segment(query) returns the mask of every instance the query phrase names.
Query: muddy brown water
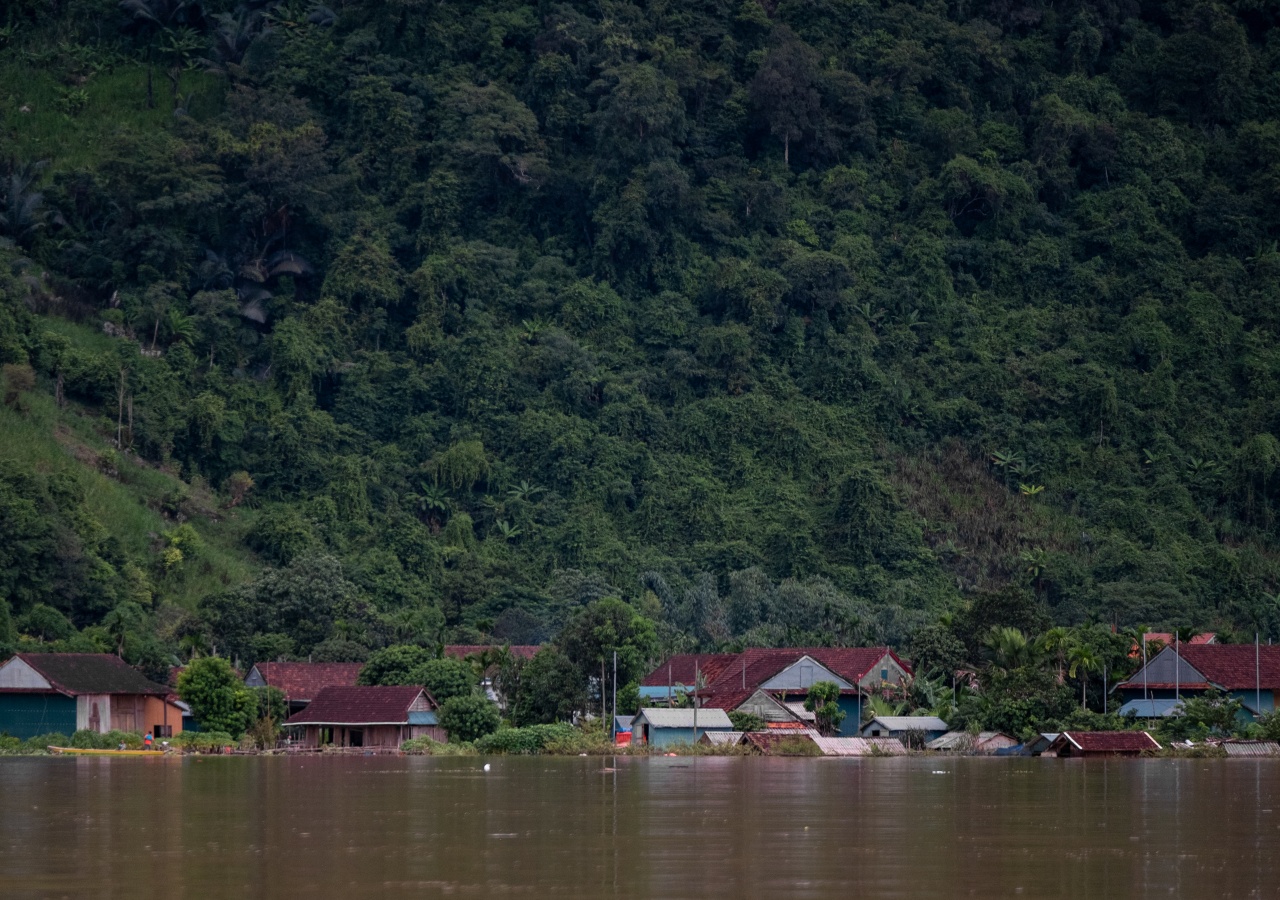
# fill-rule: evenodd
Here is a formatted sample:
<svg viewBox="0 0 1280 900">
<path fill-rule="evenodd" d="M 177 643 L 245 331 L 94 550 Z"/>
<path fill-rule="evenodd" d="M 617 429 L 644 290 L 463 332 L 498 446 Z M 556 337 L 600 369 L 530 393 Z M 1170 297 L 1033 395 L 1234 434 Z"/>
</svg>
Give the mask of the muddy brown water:
<svg viewBox="0 0 1280 900">
<path fill-rule="evenodd" d="M 1280 896 L 1280 760 L 1110 760 L 651 758 L 370 758 L 0 759 L 0 897 L 207 898 L 431 897 L 676 898 L 1156 897 L 1216 898 Z"/>
</svg>

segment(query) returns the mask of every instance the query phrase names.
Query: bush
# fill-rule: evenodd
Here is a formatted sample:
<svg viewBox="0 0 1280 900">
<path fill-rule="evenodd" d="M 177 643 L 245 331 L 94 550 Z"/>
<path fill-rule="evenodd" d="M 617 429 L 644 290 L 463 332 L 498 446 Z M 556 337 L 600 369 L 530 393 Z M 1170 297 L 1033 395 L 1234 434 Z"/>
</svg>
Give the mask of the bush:
<svg viewBox="0 0 1280 900">
<path fill-rule="evenodd" d="M 140 749 L 143 743 L 142 736 L 134 732 L 112 731 L 103 734 L 87 729 L 82 729 L 75 732 L 71 737 L 68 746 L 79 749 L 117 749 L 123 743 L 127 749 Z"/>
<path fill-rule="evenodd" d="M 189 752 L 208 753 L 220 753 L 224 747 L 236 746 L 237 742 L 228 732 L 185 732 L 171 739 L 171 745 Z"/>
<path fill-rule="evenodd" d="M 552 724 L 550 725 L 535 725 L 522 728 L 504 728 L 483 737 L 475 742 L 475 746 L 478 751 L 485 754 L 532 755 L 543 753 L 549 745 L 564 745 L 574 742 L 580 733 L 568 724 Z"/>
<path fill-rule="evenodd" d="M 443 743 L 425 737 L 403 741 L 400 750 L 409 755 L 457 756 L 472 755 L 476 752 L 472 745 L 464 743 Z"/>
<path fill-rule="evenodd" d="M 439 707 L 439 723 L 448 733 L 451 741 L 474 741 L 498 730 L 501 723 L 501 717 L 495 704 L 483 697 L 464 696 L 451 698 Z"/>
</svg>

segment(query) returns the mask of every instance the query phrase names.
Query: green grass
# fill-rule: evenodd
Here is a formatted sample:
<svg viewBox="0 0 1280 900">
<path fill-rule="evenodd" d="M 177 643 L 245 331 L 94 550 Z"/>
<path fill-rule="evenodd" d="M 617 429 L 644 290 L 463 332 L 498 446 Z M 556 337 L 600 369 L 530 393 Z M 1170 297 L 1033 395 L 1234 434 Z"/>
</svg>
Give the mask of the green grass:
<svg viewBox="0 0 1280 900">
<path fill-rule="evenodd" d="M 201 598 L 252 579 L 262 567 L 240 542 L 252 516 L 252 512 L 230 516 L 216 509 L 212 501 L 176 476 L 126 456 L 120 458 L 117 477 L 109 477 L 97 468 L 98 457 L 111 449 L 110 442 L 98 429 L 106 420 L 74 402 L 61 410 L 47 392 L 39 389 L 23 396 L 23 412 L 0 406 L 0 432 L 7 438 L 0 446 L 0 456 L 40 472 L 73 475 L 84 489 L 84 508 L 119 543 L 124 552 L 150 573 L 156 596 L 190 609 Z M 194 515 L 188 520 L 202 538 L 203 548 L 197 557 L 183 561 L 174 571 L 163 575 L 159 563 L 160 539 L 176 526 L 157 510 L 162 500 L 176 492 L 195 494 L 197 503 L 205 505 L 208 515 Z M 79 339 L 94 337 L 88 328 L 50 321 L 61 332 Z"/>
<path fill-rule="evenodd" d="M 155 109 L 146 108 L 146 66 L 132 61 L 92 76 L 83 85 L 70 84 L 50 68 L 39 68 L 19 59 L 15 51 L 0 56 L 0 133 L 19 160 L 50 160 L 49 173 L 90 169 L 98 163 L 115 134 L 130 131 L 144 133 L 165 129 L 173 123 L 174 104 L 169 81 L 159 66 L 154 73 Z M 198 119 L 215 113 L 221 104 L 223 82 L 208 73 L 193 70 L 182 73 L 179 93 L 189 98 L 188 113 Z M 70 111 L 64 98 L 82 90 L 86 101 L 81 109 Z"/>
</svg>

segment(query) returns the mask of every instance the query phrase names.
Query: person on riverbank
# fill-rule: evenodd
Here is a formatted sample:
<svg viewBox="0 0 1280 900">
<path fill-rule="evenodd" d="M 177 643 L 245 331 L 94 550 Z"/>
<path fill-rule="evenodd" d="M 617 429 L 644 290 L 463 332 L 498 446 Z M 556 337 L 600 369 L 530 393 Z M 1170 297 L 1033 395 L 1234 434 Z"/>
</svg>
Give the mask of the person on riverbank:
<svg viewBox="0 0 1280 900">
<path fill-rule="evenodd" d="M 148 730 L 143 739 L 143 749 L 148 750 L 153 749 L 153 734 Z"/>
</svg>

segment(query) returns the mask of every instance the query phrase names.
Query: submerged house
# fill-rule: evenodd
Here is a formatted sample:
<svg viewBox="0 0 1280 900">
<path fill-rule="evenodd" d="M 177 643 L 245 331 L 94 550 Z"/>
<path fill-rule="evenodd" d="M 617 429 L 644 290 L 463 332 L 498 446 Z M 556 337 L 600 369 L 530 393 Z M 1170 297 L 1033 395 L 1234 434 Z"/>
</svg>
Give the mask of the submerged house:
<svg viewBox="0 0 1280 900">
<path fill-rule="evenodd" d="M 1020 746 L 1021 742 L 1013 736 L 1000 732 L 986 731 L 975 734 L 964 731 L 950 731 L 940 737 L 927 742 L 924 748 L 931 751 L 981 755 L 991 755 Z"/>
<path fill-rule="evenodd" d="M 262 687 L 269 686 L 277 688 L 284 694 L 290 714 L 301 711 L 326 687 L 355 687 L 364 663 L 260 662 L 252 667 L 245 679 L 246 687 Z"/>
<path fill-rule="evenodd" d="M 947 733 L 948 729 L 946 722 L 936 716 L 875 716 L 861 729 L 861 736 L 865 738 L 887 737 L 897 739 L 906 744 L 922 747 Z"/>
<path fill-rule="evenodd" d="M 443 742 L 448 739 L 436 716 L 437 704 L 424 688 L 417 686 L 335 686 L 322 688 L 307 707 L 289 718 L 284 724 L 300 733 L 299 743 L 304 747 L 397 748 L 406 740 L 424 737 Z"/>
<path fill-rule="evenodd" d="M 911 670 L 887 647 L 860 648 L 797 648 L 751 649 L 735 655 L 699 693 L 699 705 L 705 708 L 750 712 L 763 716 L 771 727 L 812 727 L 814 717 L 802 707 L 812 685 L 821 681 L 834 683 L 839 691 L 838 706 L 846 714 L 838 733 L 843 736 L 856 736 L 866 693 L 877 689 L 904 684 L 911 679 Z"/>
<path fill-rule="evenodd" d="M 677 744 L 695 744 L 706 732 L 732 732 L 734 728 L 726 712 L 720 709 L 660 708 L 642 708 L 632 720 L 632 744 L 662 747 Z"/>
<path fill-rule="evenodd" d="M 158 739 L 179 734 L 183 729 L 183 713 L 169 687 L 151 681 L 113 654 L 19 653 L 0 665 L 0 732 L 24 739 L 53 732 L 67 734 L 84 729 L 105 733 L 109 731 L 152 732 Z"/>
<path fill-rule="evenodd" d="M 1126 703 L 1137 700 L 1156 700 L 1171 701 L 1201 695 L 1213 688 L 1241 702 L 1245 721 L 1252 721 L 1260 715 L 1274 711 L 1276 694 L 1280 689 L 1280 645 L 1226 644 L 1211 643 L 1166 646 L 1125 682 L 1117 686 Z M 1154 718 L 1175 713 L 1174 707 L 1162 705 L 1127 707 L 1143 718 Z"/>
<path fill-rule="evenodd" d="M 1123 731 L 1119 732 L 1061 732 L 1042 755 L 1066 758 L 1113 757 L 1134 757 L 1161 749 L 1161 745 L 1145 731 Z"/>
</svg>

